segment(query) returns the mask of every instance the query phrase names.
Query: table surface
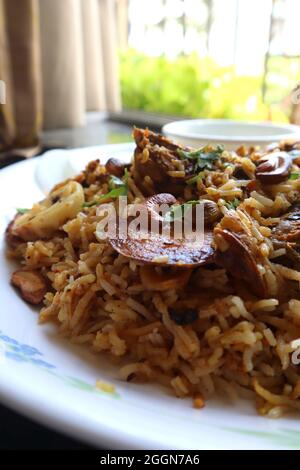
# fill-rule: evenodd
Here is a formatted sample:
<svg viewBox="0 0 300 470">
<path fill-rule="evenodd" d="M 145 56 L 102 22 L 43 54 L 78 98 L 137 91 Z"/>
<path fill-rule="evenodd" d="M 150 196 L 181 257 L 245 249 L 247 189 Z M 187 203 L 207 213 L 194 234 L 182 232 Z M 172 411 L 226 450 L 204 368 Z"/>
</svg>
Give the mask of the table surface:
<svg viewBox="0 0 300 470">
<path fill-rule="evenodd" d="M 91 447 L 39 425 L 28 419 L 0 405 L 0 449 L 61 449 L 71 450 L 82 449 L 91 449 Z M 130 141 L 131 128 L 126 126 L 105 121 L 101 115 L 93 114 L 88 117 L 87 127 L 78 129 L 51 131 L 44 131 L 42 138 L 42 145 L 49 147 L 66 147 L 70 148 L 99 145 L 109 143 L 126 142 Z M 0 161 L 0 168 L 20 160 L 20 156 L 13 156 L 10 161 L 4 160 Z"/>
</svg>

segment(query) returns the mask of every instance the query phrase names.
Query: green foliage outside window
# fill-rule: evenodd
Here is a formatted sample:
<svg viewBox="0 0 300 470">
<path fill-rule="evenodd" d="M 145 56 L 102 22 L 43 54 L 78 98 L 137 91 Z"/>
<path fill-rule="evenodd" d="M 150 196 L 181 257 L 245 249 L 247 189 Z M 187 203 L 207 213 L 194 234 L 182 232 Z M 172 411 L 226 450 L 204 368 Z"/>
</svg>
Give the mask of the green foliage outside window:
<svg viewBox="0 0 300 470">
<path fill-rule="evenodd" d="M 218 65 L 209 58 L 200 58 L 195 54 L 188 56 L 180 56 L 173 60 L 163 57 L 151 57 L 130 49 L 120 55 L 120 70 L 123 108 L 141 110 L 147 112 L 197 118 L 221 118 L 247 120 L 269 120 L 287 122 L 289 118 L 278 105 L 268 105 L 263 103 L 261 94 L 262 84 L 262 77 L 242 76 L 235 74 L 234 67 L 222 67 Z"/>
</svg>

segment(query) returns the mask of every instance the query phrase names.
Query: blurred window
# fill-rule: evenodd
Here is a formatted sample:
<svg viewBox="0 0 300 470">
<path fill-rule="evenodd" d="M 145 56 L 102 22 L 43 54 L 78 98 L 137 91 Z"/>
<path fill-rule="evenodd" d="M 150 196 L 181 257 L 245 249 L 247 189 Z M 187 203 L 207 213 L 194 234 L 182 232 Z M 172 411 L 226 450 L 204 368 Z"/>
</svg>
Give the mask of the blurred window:
<svg viewBox="0 0 300 470">
<path fill-rule="evenodd" d="M 124 108 L 144 111 L 182 116 L 263 120 L 270 119 L 283 121 L 288 119 L 291 111 L 285 100 L 300 80 L 300 29 L 297 24 L 300 11 L 300 3 L 295 0 L 124 0 L 118 0 L 122 99 Z"/>
</svg>

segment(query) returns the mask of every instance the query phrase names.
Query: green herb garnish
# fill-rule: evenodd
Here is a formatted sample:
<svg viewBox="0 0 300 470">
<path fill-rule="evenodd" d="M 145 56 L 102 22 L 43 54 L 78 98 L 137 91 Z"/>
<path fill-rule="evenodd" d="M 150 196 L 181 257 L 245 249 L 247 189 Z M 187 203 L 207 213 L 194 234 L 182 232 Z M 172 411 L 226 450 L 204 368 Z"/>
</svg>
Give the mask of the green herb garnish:
<svg viewBox="0 0 300 470">
<path fill-rule="evenodd" d="M 104 200 L 109 199 L 115 199 L 121 196 L 126 196 L 127 194 L 127 187 L 124 185 L 117 188 L 113 189 L 109 192 L 98 197 L 97 200 L 89 202 L 83 204 L 83 207 L 91 207 L 99 204 L 100 203 Z"/>
<path fill-rule="evenodd" d="M 182 219 L 182 217 L 190 208 L 191 207 L 201 203 L 201 200 L 191 200 L 179 205 L 173 205 L 170 210 L 166 214 L 165 213 L 164 220 L 168 222 L 173 222 L 173 221 L 178 219 Z"/>
<path fill-rule="evenodd" d="M 300 173 L 292 173 L 290 174 L 288 179 L 292 180 L 296 180 L 300 177 Z"/>
<path fill-rule="evenodd" d="M 176 150 L 181 159 L 185 159 L 193 161 L 193 166 L 194 172 L 198 172 L 205 169 L 212 170 L 214 162 L 219 159 L 224 150 L 222 146 L 218 145 L 210 151 L 210 146 L 204 146 L 197 150 L 189 152 L 181 150 Z"/>
<path fill-rule="evenodd" d="M 236 209 L 239 205 L 242 202 L 238 199 L 236 198 L 231 201 L 225 203 L 225 206 L 229 209 L 231 209 L 236 210 Z"/>
<path fill-rule="evenodd" d="M 192 185 L 196 183 L 196 185 L 198 181 L 203 179 L 204 175 L 204 172 L 200 172 L 199 174 L 194 176 L 195 177 L 192 177 L 186 181 L 187 185 Z"/>
<path fill-rule="evenodd" d="M 82 204 L 84 208 L 91 207 L 97 205 L 103 201 L 103 200 L 110 199 L 115 199 L 121 196 L 126 196 L 128 192 L 127 182 L 128 180 L 128 175 L 126 171 L 125 169 L 125 173 L 123 179 L 121 179 L 115 176 L 111 176 L 108 183 L 108 188 L 111 190 L 107 193 L 99 196 L 96 200 Z"/>
<path fill-rule="evenodd" d="M 16 209 L 18 214 L 22 214 L 22 215 L 28 212 L 29 212 L 30 209 L 24 208 L 18 208 Z"/>
</svg>

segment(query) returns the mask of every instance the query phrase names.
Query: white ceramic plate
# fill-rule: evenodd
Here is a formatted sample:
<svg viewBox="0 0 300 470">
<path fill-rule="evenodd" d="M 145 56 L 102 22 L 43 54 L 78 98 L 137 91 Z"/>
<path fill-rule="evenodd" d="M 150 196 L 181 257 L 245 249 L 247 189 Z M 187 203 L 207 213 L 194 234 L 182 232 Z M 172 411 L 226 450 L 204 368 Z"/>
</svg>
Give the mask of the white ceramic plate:
<svg viewBox="0 0 300 470">
<path fill-rule="evenodd" d="M 259 123 L 219 119 L 192 119 L 188 120 L 175 121 L 167 124 L 163 127 L 163 131 L 166 136 L 187 145 L 198 147 L 207 143 L 222 144 L 229 150 L 235 150 L 241 145 L 245 144 L 246 146 L 259 145 L 264 147 L 274 142 L 291 139 L 295 140 L 299 140 L 300 136 L 300 127 L 288 124 L 279 124 L 268 122 Z"/>
<path fill-rule="evenodd" d="M 203 410 L 196 410 L 192 408 L 190 399 L 178 400 L 166 390 L 156 385 L 140 385 L 124 383 L 118 380 L 117 369 L 106 362 L 102 356 L 92 354 L 83 347 L 71 345 L 67 340 L 58 338 L 54 325 L 38 326 L 37 321 L 37 310 L 24 303 L 9 283 L 9 276 L 14 267 L 5 259 L 3 235 L 6 225 L 12 216 L 16 207 L 27 207 L 43 195 L 37 183 L 43 168 L 48 170 L 48 184 L 52 176 L 54 182 L 63 175 L 59 173 L 63 166 L 49 165 L 50 154 L 40 159 L 20 163 L 0 171 L 0 398 L 2 403 L 41 423 L 99 447 L 155 449 L 255 449 L 300 448 L 300 429 L 299 416 L 288 417 L 275 421 L 257 416 L 253 404 L 242 401 L 234 404 L 215 400 L 209 402 Z M 71 171 L 94 156 L 94 152 L 107 152 L 108 157 L 123 152 L 126 147 L 122 145 L 102 148 L 68 151 L 64 158 L 71 163 Z M 99 392 L 94 386 L 98 378 L 115 385 L 116 393 Z M 130 158 L 133 146 L 127 146 L 126 158 Z"/>
<path fill-rule="evenodd" d="M 49 151 L 40 158 L 35 169 L 35 179 L 40 189 L 45 193 L 49 191 L 55 184 L 65 179 L 73 176 L 79 173 L 85 168 L 86 164 L 92 160 L 99 159 L 103 162 L 105 162 L 112 156 L 126 162 L 130 161 L 135 146 L 131 143 L 125 143 L 123 144 L 114 144 L 68 150 L 61 150 L 61 149 Z"/>
</svg>

